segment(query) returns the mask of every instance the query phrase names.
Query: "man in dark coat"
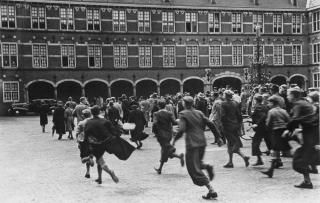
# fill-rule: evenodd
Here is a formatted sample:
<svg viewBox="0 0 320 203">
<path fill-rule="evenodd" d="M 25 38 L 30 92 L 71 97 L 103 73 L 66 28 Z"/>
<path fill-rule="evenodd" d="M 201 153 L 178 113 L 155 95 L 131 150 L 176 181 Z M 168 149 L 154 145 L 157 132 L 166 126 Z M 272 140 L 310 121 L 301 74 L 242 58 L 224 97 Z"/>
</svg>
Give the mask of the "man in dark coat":
<svg viewBox="0 0 320 203">
<path fill-rule="evenodd" d="M 197 101 L 196 106 L 195 108 L 200 111 L 206 116 L 208 116 L 208 104 L 203 93 L 199 93 L 198 96 L 198 103 Z"/>
<path fill-rule="evenodd" d="M 203 159 L 205 151 L 206 145 L 206 139 L 204 135 L 205 128 L 207 125 L 210 129 L 214 128 L 214 124 L 206 117 L 204 115 L 201 111 L 195 110 L 193 107 L 193 98 L 189 96 L 185 96 L 183 99 L 183 104 L 185 109 L 179 115 L 180 120 L 179 123 L 179 131 L 175 137 L 173 144 L 185 133 L 186 147 L 186 164 L 188 172 L 195 185 L 202 186 L 206 186 L 209 191 L 206 195 L 202 197 L 205 199 L 213 199 L 217 197 L 217 193 L 213 189 L 211 185 L 209 180 L 212 180 L 214 176 L 213 166 L 203 163 Z M 207 170 L 210 179 L 203 173 L 203 169 Z"/>
<path fill-rule="evenodd" d="M 65 127 L 65 111 L 63 107 L 63 103 L 62 101 L 58 101 L 57 103 L 57 107 L 54 112 L 53 115 L 53 121 L 55 128 L 57 134 L 59 134 L 58 140 L 61 140 L 63 133 L 64 135 L 66 130 Z"/>
<path fill-rule="evenodd" d="M 146 138 L 146 134 L 143 132 L 145 125 L 146 127 L 147 122 L 145 118 L 144 114 L 138 107 L 139 104 L 136 102 L 132 102 L 131 106 L 132 110 L 131 112 L 130 110 L 128 121 L 131 123 L 135 123 L 136 126 L 134 130 L 131 131 L 131 141 L 135 142 L 137 146 L 137 149 L 139 149 L 142 147 L 142 143 L 141 141 Z"/>
<path fill-rule="evenodd" d="M 40 120 L 40 124 L 42 127 L 42 132 L 45 133 L 45 125 L 49 124 L 48 123 L 48 119 L 47 115 L 50 110 L 49 106 L 46 104 L 44 100 L 41 100 L 41 105 L 39 109 Z"/>
<path fill-rule="evenodd" d="M 128 100 L 126 95 L 124 94 L 120 97 L 122 98 L 122 102 L 123 118 L 123 123 L 128 122 L 128 120 L 130 109 L 130 102 Z"/>
<path fill-rule="evenodd" d="M 113 101 L 110 101 L 109 103 L 109 107 L 107 115 L 109 119 L 112 123 L 114 126 L 118 126 L 118 123 L 120 119 L 121 119 L 120 114 L 118 109 L 114 107 L 114 105 Z M 106 118 L 106 115 L 105 116 Z"/>
<path fill-rule="evenodd" d="M 160 110 L 154 113 L 154 121 L 152 129 L 156 136 L 159 143 L 161 147 L 161 156 L 159 169 L 155 168 L 158 174 L 161 174 L 162 168 L 164 164 L 164 163 L 168 161 L 168 158 L 179 158 L 180 160 L 181 166 L 184 166 L 184 155 L 182 152 L 179 156 L 175 153 L 176 149 L 171 144 L 172 136 L 173 132 L 172 127 L 173 124 L 176 124 L 173 114 L 165 109 L 166 103 L 164 100 L 160 100 L 158 103 Z"/>
</svg>

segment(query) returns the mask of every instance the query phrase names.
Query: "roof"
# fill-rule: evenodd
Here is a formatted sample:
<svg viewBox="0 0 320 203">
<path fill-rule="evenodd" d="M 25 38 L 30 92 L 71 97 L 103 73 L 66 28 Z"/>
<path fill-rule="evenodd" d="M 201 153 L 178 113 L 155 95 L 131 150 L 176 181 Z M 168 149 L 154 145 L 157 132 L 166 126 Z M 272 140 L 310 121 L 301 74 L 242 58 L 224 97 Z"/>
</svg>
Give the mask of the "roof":
<svg viewBox="0 0 320 203">
<path fill-rule="evenodd" d="M 132 6 L 153 7 L 157 8 L 158 7 L 183 8 L 189 8 L 212 9 L 220 9 L 224 8 L 235 9 L 264 9 L 271 10 L 275 9 L 277 10 L 282 9 L 297 10 L 306 9 L 308 1 L 309 5 L 318 5 L 320 0 L 297 0 L 297 6 L 293 6 L 291 3 L 291 0 L 258 0 L 259 5 L 255 5 L 253 0 L 215 0 L 215 4 L 211 4 L 211 0 L 170 0 L 167 2 L 164 0 L 24 0 L 24 2 L 34 2 L 61 3 L 79 4 L 104 5 L 108 5 L 112 6 L 115 5 Z M 13 0 L 18 1 L 20 0 Z"/>
<path fill-rule="evenodd" d="M 309 9 L 311 9 L 320 8 L 320 0 L 308 0 L 307 3 L 306 7 Z"/>
</svg>

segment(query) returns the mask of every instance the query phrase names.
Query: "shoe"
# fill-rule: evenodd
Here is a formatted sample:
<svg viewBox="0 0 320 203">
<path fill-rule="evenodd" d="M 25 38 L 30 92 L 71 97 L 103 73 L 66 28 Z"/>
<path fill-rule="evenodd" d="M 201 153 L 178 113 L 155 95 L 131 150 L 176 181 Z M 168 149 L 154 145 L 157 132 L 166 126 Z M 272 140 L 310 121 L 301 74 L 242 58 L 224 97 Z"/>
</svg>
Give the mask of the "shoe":
<svg viewBox="0 0 320 203">
<path fill-rule="evenodd" d="M 302 183 L 298 185 L 294 185 L 295 187 L 300 188 L 309 189 L 313 189 L 313 186 L 311 182 L 310 183 L 306 183 L 304 180 Z"/>
<path fill-rule="evenodd" d="M 255 166 L 264 165 L 264 163 L 260 160 L 261 161 L 258 161 L 254 164 L 251 166 Z"/>
<path fill-rule="evenodd" d="M 233 163 L 229 163 L 223 166 L 225 168 L 234 168 L 234 167 Z"/>
<path fill-rule="evenodd" d="M 109 174 L 114 182 L 117 183 L 119 182 L 119 180 L 117 176 L 115 175 L 114 171 L 111 171 Z"/>
<path fill-rule="evenodd" d="M 266 171 L 262 171 L 260 172 L 266 175 L 270 178 L 274 177 L 273 176 L 273 170 L 268 169 L 270 170 Z"/>
<path fill-rule="evenodd" d="M 208 173 L 210 181 L 212 181 L 213 180 L 215 175 L 214 172 L 213 166 L 209 165 L 208 165 L 206 169 Z"/>
<path fill-rule="evenodd" d="M 160 175 L 161 174 L 161 170 L 160 170 L 156 168 L 153 169 Z"/>
<path fill-rule="evenodd" d="M 98 178 L 98 179 L 95 180 L 95 182 L 99 183 L 97 184 L 102 184 L 102 180 Z"/>
<path fill-rule="evenodd" d="M 217 198 L 218 196 L 216 192 L 208 192 L 207 195 L 201 197 L 204 199 L 209 200 Z"/>
<path fill-rule="evenodd" d="M 85 178 L 90 178 L 90 174 L 85 174 Z"/>
<path fill-rule="evenodd" d="M 141 141 L 137 147 L 137 149 L 140 149 L 142 146 L 143 145 Z"/>
<path fill-rule="evenodd" d="M 180 157 L 181 168 L 182 166 L 183 168 L 185 163 L 184 159 L 184 155 L 182 152 L 179 157 Z"/>
<path fill-rule="evenodd" d="M 245 165 L 247 168 L 249 165 L 249 161 L 250 157 L 244 157 Z"/>
<path fill-rule="evenodd" d="M 63 137 L 59 137 L 58 140 L 61 140 L 62 138 Z"/>
</svg>

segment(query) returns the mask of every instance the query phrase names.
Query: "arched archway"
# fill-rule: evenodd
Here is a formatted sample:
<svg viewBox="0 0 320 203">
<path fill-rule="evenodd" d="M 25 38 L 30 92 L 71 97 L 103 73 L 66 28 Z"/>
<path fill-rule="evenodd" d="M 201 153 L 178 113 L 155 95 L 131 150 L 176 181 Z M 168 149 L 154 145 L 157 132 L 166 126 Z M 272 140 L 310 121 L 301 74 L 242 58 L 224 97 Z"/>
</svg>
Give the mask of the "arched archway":
<svg viewBox="0 0 320 203">
<path fill-rule="evenodd" d="M 53 85 L 47 82 L 43 81 L 38 81 L 31 83 L 27 88 L 29 98 L 29 102 L 30 101 L 34 99 L 51 99 L 55 98 L 54 92 L 54 88 Z"/>
<path fill-rule="evenodd" d="M 79 102 L 79 98 L 81 97 L 82 93 L 82 89 L 80 84 L 74 81 L 62 81 L 64 82 L 59 83 L 57 87 L 57 96 L 58 100 L 67 101 L 68 97 L 72 97 L 74 101 Z"/>
<path fill-rule="evenodd" d="M 287 79 L 283 76 L 282 76 L 278 75 L 280 76 L 276 76 L 271 79 L 271 83 L 276 84 L 280 86 L 280 85 L 285 84 L 287 83 Z"/>
<path fill-rule="evenodd" d="M 160 84 L 160 95 L 166 95 L 168 94 L 173 95 L 179 92 L 180 92 L 180 84 L 177 80 L 171 79 L 166 79 L 168 80 L 163 80 Z"/>
<path fill-rule="evenodd" d="M 289 83 L 292 84 L 297 84 L 300 88 L 305 89 L 305 78 L 301 75 L 294 75 L 296 76 L 292 76 L 290 79 Z"/>
<path fill-rule="evenodd" d="M 235 77 L 231 77 L 225 76 L 227 77 L 223 77 L 216 79 L 213 83 L 213 87 L 224 88 L 230 87 L 235 90 L 235 89 L 238 90 L 239 93 L 241 90 L 242 83 L 241 80 Z"/>
<path fill-rule="evenodd" d="M 117 81 L 112 83 L 111 86 L 111 96 L 114 97 L 119 97 L 123 94 L 126 94 L 128 97 L 133 95 L 133 85 L 129 81 L 123 80 L 119 80 Z"/>
<path fill-rule="evenodd" d="M 94 98 L 97 97 L 103 97 L 101 98 L 106 99 L 108 96 L 108 85 L 106 83 L 99 81 L 91 81 L 85 84 L 85 94 L 89 101 L 89 103 L 93 103 Z"/>
<path fill-rule="evenodd" d="M 150 80 L 143 80 L 139 81 L 136 85 L 136 96 L 138 97 L 142 96 L 147 97 L 149 97 L 152 93 L 157 92 L 157 85 L 154 81 Z"/>
<path fill-rule="evenodd" d="M 202 80 L 198 79 L 190 79 L 186 80 L 183 84 L 183 90 L 184 92 L 188 92 L 192 95 L 194 95 L 200 92 L 203 92 L 204 90 L 204 84 Z"/>
</svg>

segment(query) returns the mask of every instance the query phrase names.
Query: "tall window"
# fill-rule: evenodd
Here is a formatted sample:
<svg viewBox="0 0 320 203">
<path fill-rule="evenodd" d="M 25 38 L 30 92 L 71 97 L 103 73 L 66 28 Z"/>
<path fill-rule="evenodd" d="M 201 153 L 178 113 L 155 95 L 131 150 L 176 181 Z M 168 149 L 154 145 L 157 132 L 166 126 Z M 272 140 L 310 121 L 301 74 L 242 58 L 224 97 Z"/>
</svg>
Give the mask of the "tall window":
<svg viewBox="0 0 320 203">
<path fill-rule="evenodd" d="M 276 46 L 274 46 L 273 51 L 273 61 L 275 65 L 282 65 L 283 63 L 283 47 L 280 45 Z"/>
<path fill-rule="evenodd" d="M 87 9 L 87 28 L 88 30 L 92 30 L 99 31 L 100 29 L 100 10 L 98 9 Z"/>
<path fill-rule="evenodd" d="M 242 32 L 242 24 L 241 13 L 232 13 L 232 32 Z"/>
<path fill-rule="evenodd" d="M 320 11 L 313 13 L 312 18 L 313 32 L 320 31 Z"/>
<path fill-rule="evenodd" d="M 151 31 L 150 26 L 150 12 L 148 11 L 139 11 L 138 14 L 138 31 L 141 32 L 149 32 Z"/>
<path fill-rule="evenodd" d="M 3 82 L 3 102 L 18 102 L 19 100 L 19 83 L 15 81 L 10 81 L 8 82 Z"/>
<path fill-rule="evenodd" d="M 282 33 L 282 14 L 274 14 L 273 17 L 273 25 L 274 33 Z"/>
<path fill-rule="evenodd" d="M 171 33 L 174 32 L 174 13 L 172 12 L 162 12 L 162 32 L 169 33 L 167 32 Z"/>
<path fill-rule="evenodd" d="M 62 67 L 69 68 L 74 68 L 76 63 L 75 60 L 75 46 L 73 45 L 62 45 L 61 48 L 62 65 Z"/>
<path fill-rule="evenodd" d="M 164 46 L 163 49 L 163 66 L 166 67 L 174 67 L 175 65 L 175 46 Z"/>
<path fill-rule="evenodd" d="M 260 33 L 264 32 L 263 31 L 263 14 L 253 14 L 253 32 L 256 32 L 256 26 L 259 26 L 260 28 Z"/>
<path fill-rule="evenodd" d="M 119 68 L 123 67 L 127 67 L 128 66 L 127 57 L 127 46 L 114 46 L 114 66 Z"/>
<path fill-rule="evenodd" d="M 313 44 L 313 63 L 320 63 L 320 43 L 316 44 Z"/>
<path fill-rule="evenodd" d="M 66 30 L 73 30 L 74 28 L 74 13 L 72 8 L 60 8 L 60 23 L 61 29 Z"/>
<path fill-rule="evenodd" d="M 198 20 L 197 17 L 197 13 L 185 13 L 186 30 L 187 33 L 196 33 L 198 28 L 197 27 Z"/>
<path fill-rule="evenodd" d="M 2 28 L 15 28 L 15 7 L 13 6 L 5 5 L 1 5 L 1 24 Z"/>
<path fill-rule="evenodd" d="M 301 33 L 301 14 L 293 14 L 292 17 L 292 33 L 297 34 Z"/>
<path fill-rule="evenodd" d="M 31 8 L 32 22 L 32 28 L 35 29 L 45 29 L 46 25 L 45 8 L 43 7 L 33 7 Z"/>
<path fill-rule="evenodd" d="M 17 48 L 17 44 L 13 43 L 3 43 L 2 46 L 2 66 L 6 68 L 16 68 L 17 66 L 18 61 L 17 60 L 17 56 L 18 52 Z"/>
<path fill-rule="evenodd" d="M 199 61 L 198 46 L 187 46 L 186 49 L 186 65 L 189 67 L 194 67 L 199 65 Z"/>
<path fill-rule="evenodd" d="M 293 45 L 292 48 L 292 64 L 302 64 L 302 56 L 301 45 Z"/>
<path fill-rule="evenodd" d="M 320 87 L 320 73 L 318 72 L 319 73 L 314 73 L 313 76 L 313 87 Z"/>
<path fill-rule="evenodd" d="M 112 11 L 113 25 L 113 31 L 120 32 L 125 32 L 126 30 L 126 20 L 125 11 L 123 10 L 114 10 Z"/>
<path fill-rule="evenodd" d="M 220 13 L 209 13 L 208 16 L 209 32 L 211 33 L 215 33 L 220 32 Z"/>
<path fill-rule="evenodd" d="M 221 65 L 221 46 L 210 46 L 209 49 L 209 65 L 212 66 L 217 66 Z"/>
<path fill-rule="evenodd" d="M 234 65 L 238 66 L 243 64 L 243 55 L 242 46 L 233 46 L 232 58 L 233 64 Z"/>
<path fill-rule="evenodd" d="M 33 58 L 33 67 L 36 68 L 46 68 L 47 66 L 47 45 L 43 44 L 34 44 L 32 48 Z"/>
<path fill-rule="evenodd" d="M 88 59 L 89 67 L 93 67 L 98 68 L 102 67 L 102 55 L 101 46 L 99 45 L 89 45 L 88 48 Z"/>
<path fill-rule="evenodd" d="M 152 55 L 151 46 L 139 46 L 139 66 L 142 67 L 149 67 L 153 66 L 150 64 L 152 63 L 151 61 Z"/>
</svg>

